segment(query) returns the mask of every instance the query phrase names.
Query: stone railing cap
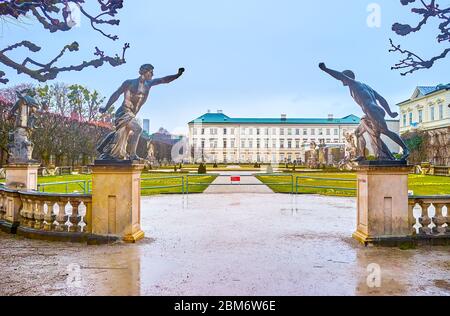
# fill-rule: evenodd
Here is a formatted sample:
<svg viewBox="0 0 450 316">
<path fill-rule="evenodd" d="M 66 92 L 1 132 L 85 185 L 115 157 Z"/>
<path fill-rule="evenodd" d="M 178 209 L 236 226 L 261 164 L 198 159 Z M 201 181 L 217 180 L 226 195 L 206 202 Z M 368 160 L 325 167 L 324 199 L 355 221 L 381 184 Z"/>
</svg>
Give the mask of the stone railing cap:
<svg viewBox="0 0 450 316">
<path fill-rule="evenodd" d="M 32 191 L 20 191 L 19 189 L 18 193 L 25 196 L 45 197 L 54 198 L 69 198 L 88 199 L 92 197 L 92 195 L 90 194 L 67 194 L 51 193 Z"/>
<path fill-rule="evenodd" d="M 440 196 L 409 196 L 409 200 L 450 200 L 450 195 L 442 195 Z"/>
<path fill-rule="evenodd" d="M 30 191 L 11 189 L 4 186 L 0 186 L 0 191 L 6 192 L 7 193 L 11 193 L 18 194 L 26 196 L 31 196 L 43 198 L 46 197 L 50 198 L 54 198 L 79 199 L 88 199 L 92 198 L 92 194 L 68 194 L 48 193 L 29 190 Z"/>
</svg>

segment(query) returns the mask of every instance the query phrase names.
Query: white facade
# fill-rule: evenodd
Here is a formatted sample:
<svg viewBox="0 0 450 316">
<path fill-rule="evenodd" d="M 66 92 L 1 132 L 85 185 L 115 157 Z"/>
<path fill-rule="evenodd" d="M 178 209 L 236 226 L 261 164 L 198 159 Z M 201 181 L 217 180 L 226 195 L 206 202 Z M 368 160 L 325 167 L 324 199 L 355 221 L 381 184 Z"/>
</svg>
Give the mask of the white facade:
<svg viewBox="0 0 450 316">
<path fill-rule="evenodd" d="M 448 88 L 438 87 L 417 87 L 413 95 L 410 99 L 399 104 L 401 117 L 400 124 L 400 133 L 402 134 L 413 131 L 417 129 L 424 130 L 432 130 L 450 127 L 450 110 L 449 106 L 450 102 L 450 85 Z"/>
<path fill-rule="evenodd" d="M 230 163 L 279 163 L 305 160 L 305 151 L 309 150 L 312 140 L 318 144 L 320 140 L 324 139 L 327 146 L 343 146 L 345 142 L 344 136 L 346 132 L 353 132 L 359 126 L 359 119 L 353 116 L 339 120 L 332 119 L 314 120 L 310 122 L 306 119 L 301 123 L 296 123 L 299 119 L 289 120 L 285 118 L 279 119 L 254 119 L 231 119 L 227 117 L 221 121 L 220 114 L 212 114 L 220 119 L 215 122 L 207 117 L 209 114 L 205 115 L 206 119 L 199 119 L 189 124 L 189 143 L 193 149 L 195 156 L 192 162 L 199 162 L 203 160 L 207 162 Z"/>
</svg>

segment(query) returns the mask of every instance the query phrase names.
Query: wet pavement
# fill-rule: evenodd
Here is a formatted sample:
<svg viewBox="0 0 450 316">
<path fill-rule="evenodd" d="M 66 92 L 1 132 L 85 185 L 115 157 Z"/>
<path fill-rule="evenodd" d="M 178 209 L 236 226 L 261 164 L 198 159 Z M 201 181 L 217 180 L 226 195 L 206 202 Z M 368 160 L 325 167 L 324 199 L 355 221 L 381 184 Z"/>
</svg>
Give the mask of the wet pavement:
<svg viewBox="0 0 450 316">
<path fill-rule="evenodd" d="M 0 233 L 0 295 L 368 295 L 450 295 L 450 249 L 446 247 L 423 247 L 404 251 L 397 248 L 365 248 L 351 239 L 356 220 L 355 200 L 351 198 L 338 198 L 315 196 L 298 196 L 267 194 L 204 194 L 186 197 L 178 196 L 159 196 L 144 199 L 142 205 L 142 226 L 147 236 L 145 240 L 135 245 L 118 244 L 105 246 L 89 246 L 28 240 Z M 369 288 L 367 281 L 369 275 L 368 268 L 375 264 L 381 268 L 381 287 Z"/>
</svg>

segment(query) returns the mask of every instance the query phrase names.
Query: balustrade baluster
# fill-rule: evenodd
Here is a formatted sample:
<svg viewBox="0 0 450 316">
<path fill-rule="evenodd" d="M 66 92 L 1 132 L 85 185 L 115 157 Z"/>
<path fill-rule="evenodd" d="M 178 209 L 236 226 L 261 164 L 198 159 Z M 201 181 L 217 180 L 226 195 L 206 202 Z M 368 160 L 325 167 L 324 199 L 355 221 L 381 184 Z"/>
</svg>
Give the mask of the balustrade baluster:
<svg viewBox="0 0 450 316">
<path fill-rule="evenodd" d="M 414 216 L 414 210 L 417 204 L 415 200 L 410 200 L 408 206 L 408 210 L 409 214 L 408 215 L 411 232 L 413 236 L 417 235 L 417 230 L 415 226 L 416 226 L 417 222 L 416 218 Z"/>
<path fill-rule="evenodd" d="M 429 208 L 431 204 L 432 203 L 420 201 L 419 203 L 422 209 L 422 214 L 420 218 L 419 219 L 419 223 L 423 226 L 419 228 L 419 234 L 425 235 L 429 235 L 433 232 L 429 226 L 432 222 L 432 220 L 429 216 Z"/>
<path fill-rule="evenodd" d="M 89 202 L 85 201 L 82 203 L 84 203 L 86 212 L 83 218 L 83 220 L 86 225 L 83 231 L 86 233 L 91 233 L 92 231 L 92 203 L 90 200 Z"/>
<path fill-rule="evenodd" d="M 6 216 L 6 210 L 5 203 L 6 205 L 5 196 L 3 193 L 4 192 L 0 192 L 0 220 L 3 220 Z"/>
<path fill-rule="evenodd" d="M 32 199 L 28 199 L 28 203 L 29 207 L 28 212 L 26 213 L 28 220 L 27 226 L 31 228 L 34 228 L 35 224 L 35 219 L 34 217 L 36 205 L 36 201 Z"/>
<path fill-rule="evenodd" d="M 72 206 L 72 212 L 69 218 L 70 223 L 72 224 L 69 229 L 70 232 L 77 232 L 81 231 L 81 226 L 80 228 L 79 224 L 81 221 L 81 217 L 79 214 L 79 205 L 82 203 L 79 201 L 71 201 L 70 203 Z"/>
<path fill-rule="evenodd" d="M 27 213 L 29 212 L 29 208 L 28 201 L 26 198 L 22 198 L 22 207 L 19 213 L 20 217 L 20 222 L 22 226 L 28 226 L 28 218 Z"/>
<path fill-rule="evenodd" d="M 52 202 L 47 201 L 46 200 L 45 205 L 47 205 L 47 211 L 44 217 L 45 222 L 44 226 L 44 230 L 47 231 L 51 231 L 53 230 L 55 226 L 54 223 L 56 219 L 56 215 L 54 213 L 54 208 L 53 210 L 54 203 Z"/>
<path fill-rule="evenodd" d="M 446 219 L 443 215 L 443 209 L 445 205 L 446 204 L 440 203 L 434 203 L 434 205 L 436 209 L 436 213 L 434 217 L 432 219 L 433 224 L 434 222 L 435 227 L 433 227 L 433 233 L 436 234 L 443 234 L 446 232 L 446 228 L 442 226 L 446 224 Z"/>
<path fill-rule="evenodd" d="M 446 234 L 450 234 L 450 202 L 447 202 L 446 205 L 447 210 L 446 223 L 447 225 L 446 230 Z"/>
<path fill-rule="evenodd" d="M 66 215 L 65 206 L 66 206 L 66 202 L 60 202 L 57 202 L 59 209 L 58 215 L 56 217 L 56 221 L 57 221 L 59 225 L 56 227 L 56 231 L 61 232 L 67 232 L 68 230 L 66 223 L 67 223 L 68 219 L 68 215 Z"/>
<path fill-rule="evenodd" d="M 44 212 L 44 208 L 45 202 L 41 201 L 42 200 L 37 200 L 35 209 L 34 218 L 35 219 L 34 228 L 40 230 L 44 228 L 44 219 L 45 215 Z"/>
</svg>

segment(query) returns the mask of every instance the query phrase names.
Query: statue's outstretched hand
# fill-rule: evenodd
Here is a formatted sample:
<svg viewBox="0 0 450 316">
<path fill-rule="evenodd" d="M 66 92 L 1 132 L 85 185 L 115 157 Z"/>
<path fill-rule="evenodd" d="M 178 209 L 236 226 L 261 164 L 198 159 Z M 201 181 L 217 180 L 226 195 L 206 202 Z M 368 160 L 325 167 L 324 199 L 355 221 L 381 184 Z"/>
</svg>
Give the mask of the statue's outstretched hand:
<svg viewBox="0 0 450 316">
<path fill-rule="evenodd" d="M 185 72 L 185 68 L 179 68 L 178 72 L 178 76 L 179 74 L 180 76 Z"/>
<path fill-rule="evenodd" d="M 399 115 L 399 113 L 395 112 L 393 113 L 392 113 L 391 117 L 393 118 L 397 118 Z"/>
<path fill-rule="evenodd" d="M 319 64 L 319 68 L 322 70 L 325 70 L 327 68 L 325 64 L 325 62 L 324 64 L 323 62 Z"/>
</svg>

